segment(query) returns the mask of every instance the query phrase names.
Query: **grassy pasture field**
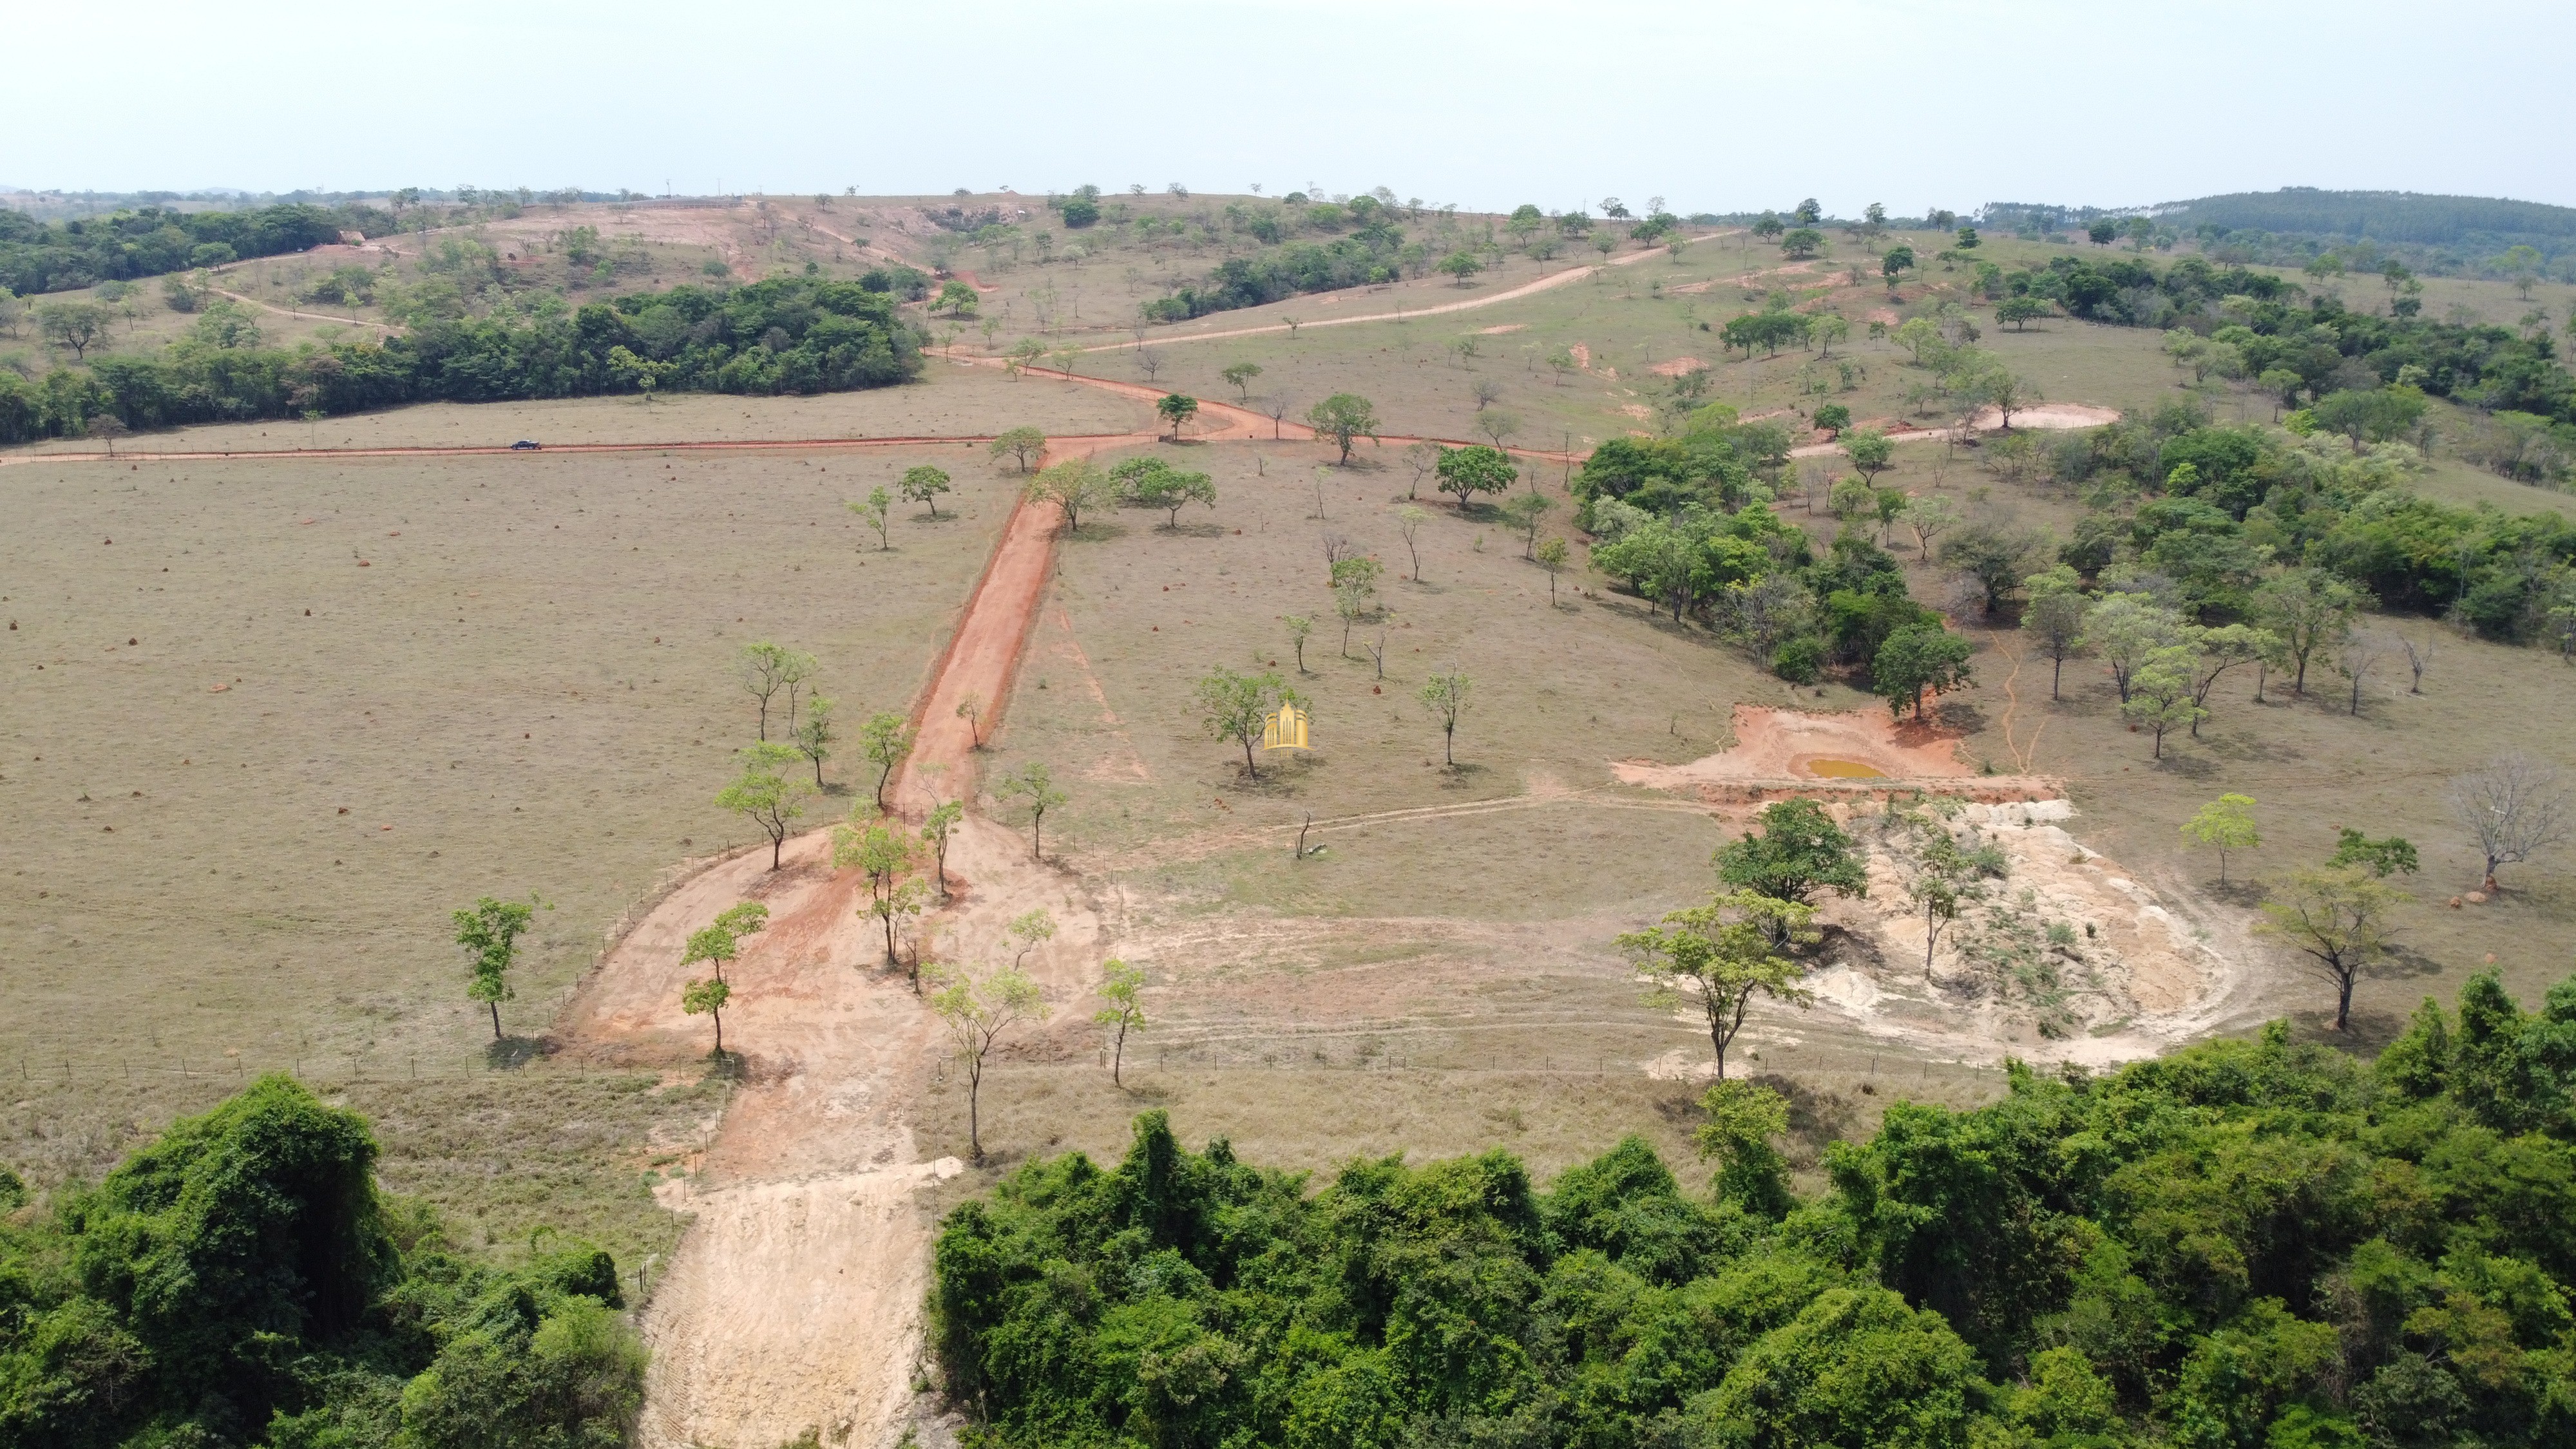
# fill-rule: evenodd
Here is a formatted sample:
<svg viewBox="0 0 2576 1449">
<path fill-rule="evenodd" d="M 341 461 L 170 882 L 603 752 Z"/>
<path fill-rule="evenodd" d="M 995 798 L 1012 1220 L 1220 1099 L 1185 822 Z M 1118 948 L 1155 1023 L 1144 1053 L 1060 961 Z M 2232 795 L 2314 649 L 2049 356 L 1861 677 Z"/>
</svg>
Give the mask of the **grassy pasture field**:
<svg viewBox="0 0 2576 1449">
<path fill-rule="evenodd" d="M 711 803 L 755 717 L 730 668 L 742 643 L 769 638 L 814 652 L 848 734 L 869 709 L 906 707 L 980 570 L 1017 485 L 976 450 L 888 448 L 785 455 L 642 454 L 135 465 L 28 463 L 0 474 L 15 516 L 1 646 L 13 684 L 0 701 L 0 785 L 18 828 L 0 846 L 0 965 L 14 1006 L 0 1030 L 0 1060 L 25 1084 L 3 1130 L 9 1159 L 45 1174 L 94 1170 L 209 1079 L 296 1065 L 329 1081 L 467 1075 L 490 1066 L 488 1022 L 470 1002 L 447 913 L 483 894 L 546 897 L 503 1022 L 519 1041 L 498 1060 L 516 1062 L 611 924 L 677 862 L 751 840 L 751 827 Z M 841 503 L 921 460 L 941 464 L 957 481 L 937 524 L 899 503 L 890 552 Z M 593 1115 L 544 1087 L 490 1086 L 520 1110 L 567 1121 Z M 542 1082 L 556 1074 L 540 1064 L 490 1080 Z M 809 821 L 846 811 L 847 793 L 815 803 Z"/>
<path fill-rule="evenodd" d="M 908 701 L 966 597 L 1018 482 L 973 446 L 794 453 L 10 465 L 0 482 L 19 519 L 3 596 L 0 790 L 24 828 L 0 845 L 0 965 L 16 1009 L 0 1027 L 0 1074 L 17 1069 L 0 1155 L 47 1178 L 96 1171 L 144 1133 L 265 1067 L 296 1064 L 378 1119 L 390 1182 L 447 1204 L 491 1252 L 516 1252 L 542 1224 L 581 1229 L 633 1263 L 676 1229 L 644 1193 L 649 1174 L 686 1169 L 723 1099 L 723 1082 L 571 1068 L 527 1045 L 608 928 L 678 862 L 751 838 L 710 803 L 752 718 L 728 668 L 740 643 L 766 637 L 816 652 L 843 720 Z M 1636 1130 L 1685 1155 L 1693 1089 L 1635 1067 L 1707 1050 L 1690 1024 L 1645 1006 L 1609 939 L 1703 893 L 1725 824 L 1694 805 L 1611 783 L 1612 759 L 1688 760 L 1720 748 L 1735 703 L 1876 708 L 1846 688 L 1795 692 L 1695 625 L 1678 627 L 1576 568 L 1557 599 L 1500 520 L 1421 494 L 1396 448 L 1363 445 L 1349 471 L 1314 444 L 1172 444 L 1156 451 L 1218 480 L 1214 512 L 1107 511 L 1065 544 L 990 763 L 1048 759 L 1073 791 L 1048 839 L 1109 900 L 1149 979 L 1156 1026 L 1131 1048 L 1128 1090 L 1109 1085 L 1085 1004 L 1015 1045 L 985 1092 L 999 1162 L 1072 1145 L 1113 1155 L 1135 1109 L 1165 1104 L 1189 1139 L 1224 1133 L 1257 1160 L 1322 1169 L 1354 1154 L 1514 1146 L 1544 1173 Z M 2255 881 L 2324 855 L 2339 823 L 2407 835 L 2426 851 L 2395 970 L 2362 986 L 2355 1041 L 2367 1047 L 2492 956 L 2526 1000 L 2563 973 L 2576 881 L 2563 855 L 2512 871 L 2502 899 L 2453 913 L 2443 902 L 2476 878 L 2441 783 L 2509 747 L 2574 765 L 2555 725 L 2576 671 L 2414 618 L 2366 622 L 2437 644 L 2422 696 L 2384 659 L 2353 719 L 2334 680 L 2260 707 L 2232 677 L 2201 740 L 2172 741 L 2161 764 L 2118 719 L 2098 664 L 2070 663 L 2061 705 L 2015 635 L 1968 614 L 1978 680 L 1947 706 L 1965 757 L 2064 776 L 2081 810 L 2075 832 L 2154 883 L 2251 914 L 2251 888 L 2218 890 L 2175 826 L 2222 790 L 2258 796 L 2267 844 L 2238 870 Z M 1919 371 L 1864 330 L 1887 290 L 1845 277 L 1857 243 L 1786 275 L 1774 251 L 1724 236 L 1476 311 L 1198 342 L 1186 334 L 1480 298 L 1597 255 L 1289 301 L 1149 331 L 1167 388 L 1231 400 L 1221 367 L 1258 361 L 1254 395 L 1368 394 L 1389 432 L 1474 436 L 1476 380 L 1497 381 L 1529 447 L 1648 431 L 1659 362 L 1711 363 L 1714 396 L 1752 413 L 1827 400 L 1894 418 Z M 919 386 L 803 399 L 590 399 L 181 429 L 119 446 L 179 450 L 971 433 L 1131 431 L 1145 406 L 1096 388 L 933 357 Z M 1968 1103 L 2001 1089 L 1996 1073 L 1910 1057 L 1816 1012 L 1763 1008 L 1749 1048 L 1793 1097 L 1800 1163 L 1899 1096 Z M 1135 303 L 1216 257 L 1124 244 L 1044 266 L 960 250 L 1002 317 L 989 346 L 1129 343 Z M 621 289 L 696 279 L 710 257 L 745 268 L 867 265 L 807 222 L 928 260 L 924 202 L 813 207 L 775 199 L 785 240 L 728 211 L 706 240 L 665 239 Z M 2155 333 L 2056 319 L 2019 332 L 1980 320 L 1982 340 L 2057 400 L 2142 409 L 2179 394 Z M 1197 729 L 1188 692 L 1207 668 L 1272 662 L 1316 701 L 1317 755 L 1243 781 L 1239 753 Z M 547 896 L 498 1058 L 463 984 L 445 913 L 482 893 Z M 1725 361 L 1710 331 L 1778 286 L 1852 318 L 1853 389 L 1801 395 L 1812 354 Z M 2010 484 L 1940 443 L 1908 443 L 1882 482 L 2063 533 L 2082 508 L 2041 482 Z M 1327 530 L 1388 565 L 1385 679 L 1355 629 L 1345 655 L 1322 581 Z M 922 460 L 958 483 L 937 526 L 901 507 L 890 554 L 839 505 Z M 2449 501 L 2563 509 L 2565 496 L 2492 477 L 2439 450 L 2417 487 Z M 1452 662 L 1478 681 L 1450 770 L 1414 689 Z M 2313 1032 L 2328 994 L 2267 956 L 2267 999 Z M 2521 315 L 2505 284 L 2428 279 L 2427 305 Z M 1926 310 L 1966 281 L 1908 236 L 1925 261 L 1895 312 Z M 186 325 L 146 288 L 115 346 L 141 347 Z M 918 1129 L 925 1144 L 963 1141 L 962 1097 L 939 1092 Z M 291 306 L 305 263 L 248 264 L 264 299 Z M 2070 249 L 1991 237 L 1981 254 L 2007 266 Z M 1397 518 L 1409 500 L 1427 512 L 1418 584 Z M 1085 374 L 1143 381 L 1125 351 L 1083 356 Z M 1312 809 L 1326 853 L 1292 863 L 1294 829 Z M 1592 363 L 1558 385 L 1544 354 L 1577 343 Z M 1279 619 L 1316 616 L 1301 676 Z M 1560 465 L 1530 465 L 1568 531 Z M 2268 399 L 2236 394 L 2220 417 L 2267 418 Z M 273 340 L 336 325 L 262 316 Z M 1947 597 L 1937 569 L 1910 564 L 1918 597 Z M 961 356 L 988 346 L 972 317 L 953 340 Z M 1030 327 L 1041 286 L 1061 326 Z"/>
</svg>

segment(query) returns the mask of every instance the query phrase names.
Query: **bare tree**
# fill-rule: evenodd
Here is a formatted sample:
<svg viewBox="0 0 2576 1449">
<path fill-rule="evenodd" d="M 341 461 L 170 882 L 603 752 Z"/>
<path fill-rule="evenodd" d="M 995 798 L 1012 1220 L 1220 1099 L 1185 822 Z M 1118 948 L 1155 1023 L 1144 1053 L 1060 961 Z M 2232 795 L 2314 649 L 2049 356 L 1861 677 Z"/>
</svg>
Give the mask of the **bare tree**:
<svg viewBox="0 0 2576 1449">
<path fill-rule="evenodd" d="M 1162 358 L 1157 350 L 1141 346 L 1135 350 L 1137 366 L 1150 384 L 1156 384 L 1162 365 Z"/>
<path fill-rule="evenodd" d="M 1358 552 L 1357 545 L 1345 535 L 1334 532 L 1325 532 L 1321 537 L 1322 548 L 1329 570 L 1344 559 L 1356 556 Z"/>
<path fill-rule="evenodd" d="M 2365 631 L 2352 634 L 2337 654 L 2337 669 L 2350 683 L 2348 715 L 2358 717 L 2364 680 L 2371 670 L 2390 653 L 2386 640 L 2373 633 Z"/>
<path fill-rule="evenodd" d="M 2455 778 L 2450 789 L 2454 810 L 2479 842 L 2484 862 L 2482 889 L 2490 893 L 2500 890 L 2495 874 L 2500 865 L 2524 863 L 2537 851 L 2564 842 L 2568 836 L 2567 797 L 2557 786 L 2556 770 L 2531 756 L 2517 752 L 2502 756 L 2483 768 Z"/>
<path fill-rule="evenodd" d="M 1408 488 L 1408 499 L 1417 497 L 1420 482 L 1437 466 L 1442 449 L 1436 443 L 1422 441 L 1406 446 L 1401 455 L 1412 474 L 1412 481 Z"/>
<path fill-rule="evenodd" d="M 1476 410 L 1482 411 L 1500 399 L 1504 390 L 1499 382 L 1489 378 L 1478 378 L 1470 387 Z"/>
<path fill-rule="evenodd" d="M 2420 641 L 2410 636 L 2400 635 L 2399 642 L 2404 651 L 2412 676 L 2409 693 L 2422 694 L 2421 680 L 2435 651 L 2435 644 L 2430 639 Z"/>
<path fill-rule="evenodd" d="M 1266 395 L 1260 402 L 1259 410 L 1272 418 L 1274 425 L 1274 440 L 1281 439 L 1281 425 L 1286 413 L 1293 409 L 1293 400 L 1285 394 Z"/>
</svg>

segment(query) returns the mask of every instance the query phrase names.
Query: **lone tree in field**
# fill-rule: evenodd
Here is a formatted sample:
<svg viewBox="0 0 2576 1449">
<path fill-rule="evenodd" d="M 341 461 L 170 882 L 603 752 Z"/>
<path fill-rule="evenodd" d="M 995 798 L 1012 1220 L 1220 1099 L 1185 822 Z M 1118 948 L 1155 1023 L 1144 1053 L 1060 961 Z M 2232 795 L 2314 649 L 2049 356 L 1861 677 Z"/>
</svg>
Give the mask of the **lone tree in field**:
<svg viewBox="0 0 2576 1449">
<path fill-rule="evenodd" d="M 1301 696 L 1273 672 L 1245 675 L 1220 665 L 1198 681 L 1194 691 L 1204 730 L 1214 739 L 1234 741 L 1243 749 L 1247 776 L 1258 781 L 1257 750 L 1263 737 L 1265 717 L 1288 703 L 1304 704 Z"/>
<path fill-rule="evenodd" d="M 2483 768 L 2458 777 L 2451 783 L 2451 798 L 2455 811 L 2477 841 L 2484 860 L 2481 889 L 2490 893 L 2500 890 L 2495 871 L 2503 865 L 2525 863 L 2538 851 L 2564 842 L 2568 835 L 2567 796 L 2556 787 L 2556 771 L 2531 756 L 2512 752 Z"/>
<path fill-rule="evenodd" d="M 933 465 L 921 464 L 908 469 L 899 479 L 899 491 L 904 499 L 926 505 L 933 519 L 940 517 L 935 501 L 938 495 L 952 491 L 951 475 Z"/>
<path fill-rule="evenodd" d="M 951 800 L 940 803 L 928 813 L 920 832 L 921 838 L 934 855 L 934 878 L 939 897 L 944 904 L 949 898 L 946 864 L 946 857 L 957 827 L 961 821 L 964 807 L 961 801 Z"/>
<path fill-rule="evenodd" d="M 835 828 L 832 861 L 836 868 L 856 867 L 866 875 L 871 889 L 867 912 L 880 920 L 888 966 L 903 964 L 896 933 L 897 920 L 920 912 L 926 888 L 917 878 L 921 842 L 892 819 L 880 816 L 874 819 L 859 819 Z M 918 960 L 912 969 L 912 989 L 919 992 Z"/>
<path fill-rule="evenodd" d="M 1043 430 L 1024 426 L 1010 429 L 996 436 L 989 446 L 989 455 L 998 460 L 1005 457 L 1014 459 L 1019 471 L 1024 474 L 1029 472 L 1037 459 L 1046 451 L 1047 440 Z"/>
<path fill-rule="evenodd" d="M 2389 919 L 2397 907 L 2411 898 L 2356 865 L 2295 871 L 2260 907 L 2266 919 L 2255 926 L 2257 932 L 2280 940 L 2310 958 L 2311 968 L 2337 987 L 2335 1030 L 2346 1031 L 2354 984 L 2384 955 L 2393 931 Z"/>
<path fill-rule="evenodd" d="M 1109 470 L 1111 479 L 1118 487 L 1121 500 L 1127 506 L 1155 509 L 1167 512 L 1167 530 L 1176 530 L 1178 511 L 1193 502 L 1214 509 L 1217 500 L 1216 487 L 1207 473 L 1177 471 L 1157 458 L 1144 457 L 1127 459 Z"/>
<path fill-rule="evenodd" d="M 885 809 L 885 792 L 893 769 L 898 767 L 907 756 L 914 742 L 914 734 L 904 717 L 889 711 L 881 711 L 871 715 L 861 729 L 865 757 L 880 770 L 874 794 L 876 805 L 881 812 Z"/>
<path fill-rule="evenodd" d="M 2071 567 L 2061 564 L 2044 573 L 2028 577 L 2022 582 L 2028 601 L 2021 619 L 2021 628 L 2052 661 L 2052 702 L 2058 698 L 2064 660 L 2084 648 L 2083 623 L 2088 604 L 2081 592 L 2080 580 Z"/>
<path fill-rule="evenodd" d="M 1303 648 L 1314 628 L 1314 619 L 1307 615 L 1289 615 L 1284 618 L 1283 622 L 1291 641 L 1295 656 L 1298 672 L 1302 676 L 1308 673 L 1303 661 Z"/>
<path fill-rule="evenodd" d="M 1383 566 L 1373 558 L 1358 556 L 1341 558 L 1333 562 L 1330 569 L 1331 588 L 1337 614 L 1343 625 L 1340 655 L 1346 658 L 1349 635 L 1354 623 L 1374 611 L 1378 580 L 1383 574 Z"/>
<path fill-rule="evenodd" d="M 741 772 L 714 800 L 721 809 L 745 814 L 773 843 L 773 870 L 780 868 L 784 837 L 801 814 L 808 787 L 783 772 L 802 758 L 797 748 L 763 741 L 740 750 Z"/>
<path fill-rule="evenodd" d="M 1846 435 L 1842 440 L 1855 468 L 1871 481 L 1892 462 L 1894 445 L 1884 433 L 1876 429 L 1863 429 Z"/>
<path fill-rule="evenodd" d="M 1552 537 L 1537 546 L 1532 557 L 1548 574 L 1551 608 L 1557 603 L 1557 576 L 1570 565 L 1570 548 L 1564 538 Z"/>
<path fill-rule="evenodd" d="M 481 898 L 472 909 L 455 911 L 451 917 L 458 930 L 456 941 L 468 953 L 471 976 L 468 999 L 488 1005 L 496 1042 L 504 1040 L 497 1008 L 500 1002 L 515 998 L 508 974 L 515 964 L 516 940 L 531 927 L 534 909 L 547 903 L 532 895 L 528 902 L 503 901 L 488 897 Z"/>
<path fill-rule="evenodd" d="M 1238 362 L 1221 370 L 1220 377 L 1228 385 L 1237 388 L 1240 401 L 1249 406 L 1248 390 L 1250 383 L 1263 374 L 1263 369 L 1257 364 L 1249 362 Z"/>
<path fill-rule="evenodd" d="M 758 737 L 765 742 L 767 713 L 776 694 L 800 685 L 816 672 L 819 663 L 810 655 L 766 641 L 747 644 L 737 654 L 737 673 L 743 688 L 757 700 L 759 705 Z"/>
<path fill-rule="evenodd" d="M 711 1015 L 715 1031 L 713 1054 L 719 1061 L 723 1058 L 721 1011 L 730 1000 L 731 988 L 721 977 L 703 979 L 690 979 L 683 985 L 681 1002 L 684 1013 L 689 1015 L 706 1014 Z"/>
<path fill-rule="evenodd" d="M 1507 455 L 1499 449 L 1483 445 L 1469 445 L 1459 449 L 1444 449 L 1436 468 L 1439 491 L 1456 495 L 1458 508 L 1464 512 L 1477 493 L 1503 493 L 1520 476 Z"/>
<path fill-rule="evenodd" d="M 807 702 L 804 721 L 792 731 L 795 748 L 813 764 L 817 791 L 825 788 L 823 766 L 839 738 L 830 720 L 836 704 L 831 699 L 817 694 Z"/>
<path fill-rule="evenodd" d="M 1900 718 L 1910 701 L 1916 720 L 1922 720 L 1925 693 L 1937 696 L 1970 682 L 1972 672 L 1969 663 L 1974 648 L 1966 638 L 1948 632 L 1937 623 L 1907 625 L 1891 633 L 1880 647 L 1872 663 L 1872 689 L 1888 701 L 1892 714 Z"/>
<path fill-rule="evenodd" d="M 2227 793 L 2200 808 L 2180 829 L 2187 843 L 2216 849 L 2220 864 L 2219 884 L 2226 885 L 2228 855 L 2231 850 L 2250 850 L 2260 846 L 2260 832 L 2252 812 L 2258 802 L 2252 797 L 2237 793 Z"/>
<path fill-rule="evenodd" d="M 1074 458 L 1041 470 L 1030 482 L 1026 494 L 1032 501 L 1055 504 L 1061 511 L 1067 533 L 1079 531 L 1083 512 L 1108 504 L 1115 498 L 1116 488 L 1110 477 L 1088 458 Z"/>
<path fill-rule="evenodd" d="M 1822 934 L 1812 924 L 1815 908 L 1746 890 L 1713 896 L 1707 905 L 1667 913 L 1658 927 L 1620 935 L 1615 941 L 1652 983 L 1647 1002 L 1660 1010 L 1676 1010 L 1688 995 L 1695 995 L 1703 1009 L 1720 1080 L 1724 1078 L 1727 1052 L 1757 993 L 1805 1006 L 1813 995 L 1796 984 L 1805 967 L 1781 952 L 1788 944 L 1813 944 Z"/>
<path fill-rule="evenodd" d="M 866 500 L 846 502 L 844 506 L 880 534 L 881 551 L 890 550 L 890 516 L 893 497 L 883 485 L 873 488 Z"/>
<path fill-rule="evenodd" d="M 1149 1024 L 1141 1004 L 1142 970 L 1114 958 L 1103 963 L 1104 980 L 1097 994 L 1105 1004 L 1095 1013 L 1094 1022 L 1112 1028 L 1113 1062 L 1113 1085 L 1122 1086 L 1123 1046 L 1128 1033 L 1145 1031 Z"/>
<path fill-rule="evenodd" d="M 1855 844 L 1816 800 L 1800 797 L 1771 804 L 1758 816 L 1759 835 L 1751 830 L 1716 851 L 1713 862 L 1722 883 L 1801 906 L 1810 904 L 1817 889 L 1830 887 L 1844 897 L 1867 895 L 1867 875 L 1854 851 Z"/>
<path fill-rule="evenodd" d="M 1365 435 L 1375 440 L 1380 427 L 1371 402 L 1358 394 L 1337 393 L 1314 405 L 1307 414 L 1306 421 L 1318 438 L 1332 442 L 1339 449 L 1339 465 L 1348 466 L 1355 438 Z"/>
<path fill-rule="evenodd" d="M 1042 860 L 1042 824 L 1044 814 L 1052 807 L 1066 802 L 1070 796 L 1054 785 L 1050 768 L 1041 761 L 1029 761 L 1018 771 L 1003 777 L 994 789 L 995 797 L 1005 800 L 1025 800 L 1031 813 L 1033 860 Z"/>
<path fill-rule="evenodd" d="M 1983 898 L 1983 879 L 2004 875 L 2007 861 L 2000 849 L 1991 845 L 1973 848 L 1963 847 L 1947 830 L 1918 821 L 1928 838 L 1917 855 L 1905 887 L 1910 900 L 1922 910 L 1927 939 L 1924 966 L 1927 973 L 1933 968 L 1939 935 L 1946 925 L 1955 920 L 1963 903 Z"/>
<path fill-rule="evenodd" d="M 969 1083 L 970 1151 L 976 1162 L 984 1160 L 980 1140 L 980 1081 L 997 1040 L 1013 1023 L 1042 1011 L 1043 998 L 1035 982 L 1014 970 L 1005 969 L 979 978 L 961 971 L 939 977 L 940 988 L 929 1001 L 949 1036 L 953 1052 Z"/>
<path fill-rule="evenodd" d="M 1195 397 L 1173 392 L 1162 397 L 1156 404 L 1157 414 L 1171 426 L 1170 438 L 1177 442 L 1184 428 L 1199 412 L 1200 404 Z"/>
<path fill-rule="evenodd" d="M 2357 866 L 2367 869 L 2375 878 L 2386 879 L 2395 873 L 2416 874 L 2420 868 L 2419 855 L 2414 845 L 2403 837 L 2391 836 L 2376 840 L 2369 839 L 2361 831 L 2347 827 L 2338 827 L 2338 848 L 2326 863 L 2330 866 Z"/>
<path fill-rule="evenodd" d="M 1417 692 L 1417 697 L 1442 727 L 1444 739 L 1444 763 L 1454 768 L 1454 736 L 1460 718 L 1469 703 L 1473 683 L 1470 677 L 1454 668 L 1450 672 L 1431 675 Z"/>
</svg>

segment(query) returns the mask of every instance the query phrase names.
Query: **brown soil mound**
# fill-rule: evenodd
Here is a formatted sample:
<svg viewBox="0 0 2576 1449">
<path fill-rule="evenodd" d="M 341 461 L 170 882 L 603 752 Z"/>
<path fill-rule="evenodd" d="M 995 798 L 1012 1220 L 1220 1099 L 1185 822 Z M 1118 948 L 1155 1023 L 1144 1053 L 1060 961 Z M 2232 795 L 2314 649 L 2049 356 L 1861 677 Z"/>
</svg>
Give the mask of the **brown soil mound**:
<svg viewBox="0 0 2576 1449">
<path fill-rule="evenodd" d="M 1724 751 L 1678 766 L 1628 760 L 1612 765 L 1619 779 L 1629 784 L 1695 793 L 1710 803 L 1766 799 L 1779 794 L 1926 792 L 1961 795 L 1980 800 L 2042 799 L 2064 793 L 2057 782 L 2033 776 L 1984 775 L 1957 758 L 1957 733 L 1928 724 L 1898 723 L 1872 710 L 1822 714 L 1738 704 L 1731 721 L 1735 744 Z"/>
</svg>

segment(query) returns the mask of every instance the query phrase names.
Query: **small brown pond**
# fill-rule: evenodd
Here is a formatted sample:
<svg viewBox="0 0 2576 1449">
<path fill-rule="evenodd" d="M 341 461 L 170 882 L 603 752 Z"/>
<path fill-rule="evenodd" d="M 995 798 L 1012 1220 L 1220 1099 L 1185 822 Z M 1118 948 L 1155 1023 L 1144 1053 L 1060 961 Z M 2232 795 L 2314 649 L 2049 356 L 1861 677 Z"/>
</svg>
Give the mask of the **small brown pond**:
<svg viewBox="0 0 2576 1449">
<path fill-rule="evenodd" d="M 1867 764 L 1855 761 L 1829 758 L 1815 758 L 1804 762 L 1804 768 L 1816 777 L 1840 779 L 1864 779 L 1887 778 L 1884 772 Z"/>
</svg>

